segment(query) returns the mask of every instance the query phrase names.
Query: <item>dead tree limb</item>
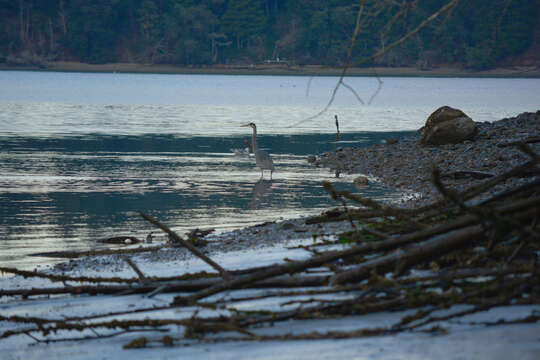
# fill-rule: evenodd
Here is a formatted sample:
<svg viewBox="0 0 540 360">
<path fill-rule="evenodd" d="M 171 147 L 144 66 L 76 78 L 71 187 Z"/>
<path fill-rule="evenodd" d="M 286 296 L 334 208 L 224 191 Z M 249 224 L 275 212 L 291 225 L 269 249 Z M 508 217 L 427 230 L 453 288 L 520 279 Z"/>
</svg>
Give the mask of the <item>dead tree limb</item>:
<svg viewBox="0 0 540 360">
<path fill-rule="evenodd" d="M 204 261 L 218 271 L 226 280 L 230 279 L 230 276 L 228 272 L 208 257 L 200 252 L 197 248 L 187 241 L 183 239 L 165 225 L 140 211 L 140 216 L 165 232 L 177 243 L 185 247 L 189 250 L 195 255 Z"/>
<path fill-rule="evenodd" d="M 504 143 L 499 144 L 496 146 L 500 147 L 504 147 L 515 146 L 523 143 L 527 144 L 536 143 L 540 142 L 540 136 L 532 136 L 520 140 Z"/>
<path fill-rule="evenodd" d="M 132 260 L 127 257 L 124 258 L 124 259 L 133 270 L 135 271 L 139 278 L 141 284 L 145 284 L 149 282 L 149 281 L 138 267 Z"/>
<path fill-rule="evenodd" d="M 453 232 L 443 237 L 442 239 L 429 241 L 418 245 L 408 251 L 399 250 L 389 255 L 381 257 L 371 261 L 366 262 L 361 265 L 333 276 L 330 280 L 331 285 L 337 284 L 339 285 L 350 282 L 359 281 L 368 277 L 373 270 L 378 269 L 393 267 L 399 263 L 402 269 L 408 268 L 413 265 L 426 260 L 429 256 L 440 255 L 453 250 L 467 242 L 471 242 L 480 239 L 483 235 L 483 228 L 479 225 L 473 225 Z"/>
<path fill-rule="evenodd" d="M 113 277 L 109 278 L 99 277 L 89 277 L 85 276 L 77 277 L 72 277 L 64 275 L 49 274 L 41 272 L 35 271 L 20 270 L 14 268 L 0 267 L 0 273 L 7 273 L 21 276 L 25 278 L 33 278 L 31 277 L 48 279 L 52 282 L 66 282 L 68 281 L 73 282 L 106 283 L 104 282 L 123 283 L 133 283 L 137 282 L 137 278 L 127 278 Z"/>
<path fill-rule="evenodd" d="M 357 14 L 356 24 L 349 48 L 346 63 L 342 70 L 340 77 L 332 92 L 330 99 L 324 108 L 316 114 L 298 122 L 291 126 L 294 127 L 313 119 L 325 113 L 334 102 L 337 92 L 343 84 L 343 80 L 350 66 L 359 66 L 372 61 L 377 58 L 383 55 L 395 47 L 401 44 L 419 32 L 420 30 L 433 21 L 442 14 L 453 8 L 460 0 L 452 0 L 435 12 L 433 14 L 423 21 L 415 28 L 399 39 L 390 44 L 373 55 L 365 58 L 355 63 L 351 63 L 352 53 L 360 27 L 363 12 L 366 1 L 363 0 Z"/>
</svg>

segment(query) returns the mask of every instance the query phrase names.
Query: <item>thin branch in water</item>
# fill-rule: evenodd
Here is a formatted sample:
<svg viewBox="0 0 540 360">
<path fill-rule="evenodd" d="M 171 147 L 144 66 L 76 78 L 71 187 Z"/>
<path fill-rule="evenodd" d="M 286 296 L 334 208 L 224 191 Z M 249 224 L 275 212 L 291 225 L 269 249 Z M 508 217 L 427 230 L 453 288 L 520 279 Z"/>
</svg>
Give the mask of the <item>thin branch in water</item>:
<svg viewBox="0 0 540 360">
<path fill-rule="evenodd" d="M 505 265 L 509 265 L 521 250 L 525 244 L 523 241 L 516 247 L 516 248 L 506 262 Z"/>
<path fill-rule="evenodd" d="M 342 204 L 345 212 L 352 227 L 355 231 L 356 232 L 358 232 L 358 229 L 356 225 L 353 220 L 346 203 L 342 196 L 337 192 L 331 183 L 327 181 L 323 181 L 323 186 L 326 191 L 329 192 L 333 200 L 340 201 Z"/>
<path fill-rule="evenodd" d="M 336 142 L 339 141 L 339 137 L 340 133 L 339 126 L 338 116 L 336 114 L 335 117 L 336 133 Z"/>
<path fill-rule="evenodd" d="M 38 339 L 30 334 L 30 332 L 23 332 L 23 334 L 29 337 L 38 343 L 39 343 L 43 342 L 39 339 Z"/>
<path fill-rule="evenodd" d="M 501 23 L 505 16 L 509 7 L 513 0 L 507 0 L 502 11 L 500 16 L 499 17 L 496 25 L 494 31 L 493 37 L 494 45 L 498 45 L 497 44 L 499 37 Z"/>
<path fill-rule="evenodd" d="M 299 125 L 305 122 L 315 118 L 325 113 L 330 107 L 333 103 L 339 87 L 343 84 L 343 80 L 348 69 L 349 68 L 353 50 L 356 40 L 357 36 L 359 32 L 361 23 L 361 19 L 365 6 L 366 0 L 363 0 L 357 13 L 356 23 L 352 38 L 351 39 L 351 44 L 348 51 L 346 63 L 342 70 L 342 72 L 338 81 L 332 92 L 330 100 L 324 108 L 320 112 L 313 116 L 296 123 L 290 127 L 294 127 Z"/>
<path fill-rule="evenodd" d="M 365 103 L 359 95 L 354 88 L 344 82 L 342 82 L 341 85 L 349 90 L 356 98 L 362 105 L 365 105 Z"/>
<path fill-rule="evenodd" d="M 334 115 L 335 119 L 336 131 L 336 135 L 334 147 L 334 150 L 337 150 L 337 146 L 339 139 L 340 133 L 339 129 L 339 125 L 338 116 L 336 115 Z M 339 173 L 336 169 L 336 176 L 337 178 Z"/>
<path fill-rule="evenodd" d="M 182 245 L 192 252 L 195 255 L 204 261 L 218 271 L 222 276 L 225 280 L 229 280 L 230 276 L 228 272 L 215 262 L 207 256 L 201 253 L 197 248 L 187 241 L 183 239 L 163 224 L 149 216 L 141 212 L 140 211 L 140 216 L 165 232 L 176 242 Z"/>
<path fill-rule="evenodd" d="M 459 197 L 456 193 L 446 188 L 442 182 L 439 168 L 433 164 L 432 172 L 433 182 L 439 192 L 445 197 L 449 199 L 453 202 L 459 206 L 462 211 L 466 212 L 468 209 L 464 203 Z"/>
<path fill-rule="evenodd" d="M 374 73 L 378 83 L 377 89 L 376 90 L 371 96 L 367 103 L 369 106 L 377 96 L 381 90 L 382 88 L 383 82 L 381 78 L 379 76 L 375 68 L 374 67 L 370 68 L 372 69 Z"/>
<path fill-rule="evenodd" d="M 316 75 L 312 75 L 308 80 L 308 82 L 306 88 L 306 97 L 309 97 L 310 89 L 311 87 L 311 83 L 313 79 Z"/>
<path fill-rule="evenodd" d="M 371 61 L 383 55 L 395 47 L 401 44 L 420 31 L 420 30 L 433 21 L 439 16 L 454 7 L 460 0 L 453 0 L 448 3 L 422 22 L 414 29 L 385 48 L 377 52 L 373 55 L 365 58 L 353 64 L 351 64 L 352 51 L 360 28 L 360 21 L 363 10 L 364 10 L 365 0 L 362 3 L 357 15 L 356 26 L 351 41 L 351 45 L 348 52 L 347 60 L 339 79 L 332 92 L 330 99 L 324 108 L 316 114 L 298 122 L 289 127 L 295 127 L 306 122 L 318 117 L 327 112 L 327 111 L 334 102 L 338 89 L 343 85 L 343 79 L 349 67 L 354 66 L 356 67 Z"/>
<path fill-rule="evenodd" d="M 401 4 L 398 5 L 402 8 L 388 21 L 388 22 L 385 26 L 381 34 L 381 36 L 386 36 L 390 31 L 393 25 L 403 14 L 407 14 L 409 5 L 407 1 L 405 1 Z"/>
<path fill-rule="evenodd" d="M 519 142 L 521 143 L 517 143 L 516 145 L 520 151 L 524 152 L 526 154 L 530 157 L 531 157 L 531 161 L 535 161 L 533 162 L 538 163 L 540 162 L 540 156 L 534 152 L 534 150 L 528 145 L 524 142 Z"/>
<path fill-rule="evenodd" d="M 135 271 L 139 278 L 141 284 L 145 284 L 149 282 L 148 280 L 142 272 L 138 267 L 130 258 L 126 257 L 124 259 L 129 266 Z"/>
<path fill-rule="evenodd" d="M 358 66 L 373 60 L 378 57 L 386 53 L 393 48 L 401 44 L 414 35 L 427 25 L 433 21 L 439 16 L 454 7 L 461 0 L 452 0 L 444 6 L 434 13 L 428 18 L 421 23 L 414 29 L 401 38 L 397 40 L 384 49 L 381 50 L 369 57 L 367 57 L 352 65 L 353 66 Z"/>
</svg>

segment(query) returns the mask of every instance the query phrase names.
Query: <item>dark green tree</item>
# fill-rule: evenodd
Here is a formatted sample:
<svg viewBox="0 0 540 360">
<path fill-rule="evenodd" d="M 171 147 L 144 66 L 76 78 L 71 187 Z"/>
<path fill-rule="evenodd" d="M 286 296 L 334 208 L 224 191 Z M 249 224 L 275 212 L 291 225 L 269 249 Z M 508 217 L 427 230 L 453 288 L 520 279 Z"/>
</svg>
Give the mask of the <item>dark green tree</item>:
<svg viewBox="0 0 540 360">
<path fill-rule="evenodd" d="M 172 0 L 0 0 L 0 60 L 12 64 L 33 64 L 51 60 L 69 60 L 91 62 L 129 61 L 147 63 L 175 63 L 185 65 L 201 65 L 222 62 L 252 63 L 272 58 L 286 58 L 300 64 L 342 65 L 348 52 L 360 4 L 365 4 L 358 34 L 352 54 L 353 63 L 384 49 L 410 31 L 450 0 L 414 1 L 410 0 Z M 387 66 L 417 66 L 427 68 L 443 64 L 480 69 L 493 67 L 538 45 L 534 43 L 540 36 L 540 26 L 537 22 L 539 15 L 539 0 L 479 0 L 475 1 L 460 1 L 454 8 L 438 18 L 412 37 L 374 60 L 372 65 Z"/>
<path fill-rule="evenodd" d="M 115 61 L 115 47 L 117 34 L 114 31 L 114 25 L 113 6 L 116 0 L 98 0 L 90 2 L 82 0 L 71 0 L 68 5 L 68 32 L 66 44 L 73 56 L 85 61 L 92 63 L 99 63 Z"/>
<path fill-rule="evenodd" d="M 262 37 L 262 33 L 267 24 L 267 19 L 264 12 L 264 1 L 258 0 L 229 0 L 226 10 L 221 19 L 221 24 L 222 32 L 226 34 L 232 39 L 234 39 L 237 49 L 241 49 L 247 46 L 254 41 L 259 41 Z"/>
</svg>

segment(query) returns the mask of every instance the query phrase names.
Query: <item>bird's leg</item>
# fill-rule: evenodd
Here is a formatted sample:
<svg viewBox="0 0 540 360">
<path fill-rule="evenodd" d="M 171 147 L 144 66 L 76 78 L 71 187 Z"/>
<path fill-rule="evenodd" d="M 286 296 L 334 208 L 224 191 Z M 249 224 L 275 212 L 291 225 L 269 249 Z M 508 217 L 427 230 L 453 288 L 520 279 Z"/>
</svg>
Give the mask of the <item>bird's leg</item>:
<svg viewBox="0 0 540 360">
<path fill-rule="evenodd" d="M 261 179 L 262 179 L 264 175 L 264 171 L 262 168 L 261 170 Z"/>
<path fill-rule="evenodd" d="M 273 170 L 271 170 L 270 176 L 270 180 L 272 180 L 272 176 Z"/>
</svg>

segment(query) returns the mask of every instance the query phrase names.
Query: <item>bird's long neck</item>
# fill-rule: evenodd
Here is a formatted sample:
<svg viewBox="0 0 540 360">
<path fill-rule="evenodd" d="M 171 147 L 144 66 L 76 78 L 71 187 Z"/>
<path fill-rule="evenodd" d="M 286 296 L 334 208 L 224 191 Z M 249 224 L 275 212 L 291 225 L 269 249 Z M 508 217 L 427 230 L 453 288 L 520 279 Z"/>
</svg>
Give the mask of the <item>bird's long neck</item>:
<svg viewBox="0 0 540 360">
<path fill-rule="evenodd" d="M 253 153 L 256 153 L 258 150 L 257 140 L 256 137 L 257 135 L 256 128 L 253 128 L 252 139 L 252 149 Z"/>
</svg>

